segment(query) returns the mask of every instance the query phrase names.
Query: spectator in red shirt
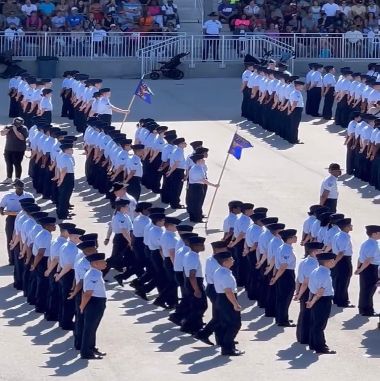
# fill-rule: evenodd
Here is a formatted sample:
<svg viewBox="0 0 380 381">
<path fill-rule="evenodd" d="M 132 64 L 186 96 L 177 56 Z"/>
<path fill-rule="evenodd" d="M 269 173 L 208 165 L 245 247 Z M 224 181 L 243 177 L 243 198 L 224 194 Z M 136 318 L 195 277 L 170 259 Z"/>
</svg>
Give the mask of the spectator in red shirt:
<svg viewBox="0 0 380 381">
<path fill-rule="evenodd" d="M 34 11 L 30 14 L 31 15 L 27 17 L 25 25 L 27 31 L 37 31 L 41 30 L 42 26 L 42 22 L 41 18 L 36 14 L 38 13 Z"/>
<path fill-rule="evenodd" d="M 89 8 L 89 12 L 94 14 L 95 19 L 97 22 L 101 22 L 104 16 L 103 11 L 102 5 L 101 5 L 99 0 L 93 0 L 92 3 Z"/>
</svg>

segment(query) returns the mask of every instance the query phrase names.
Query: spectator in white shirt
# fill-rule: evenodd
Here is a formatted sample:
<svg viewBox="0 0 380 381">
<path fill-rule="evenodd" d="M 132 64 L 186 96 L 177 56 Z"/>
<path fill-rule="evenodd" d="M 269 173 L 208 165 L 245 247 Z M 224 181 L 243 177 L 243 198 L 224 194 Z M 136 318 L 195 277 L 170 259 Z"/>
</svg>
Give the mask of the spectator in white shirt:
<svg viewBox="0 0 380 381">
<path fill-rule="evenodd" d="M 326 19 L 325 26 L 326 28 L 335 22 L 335 18 L 340 11 L 340 7 L 336 4 L 334 0 L 328 0 L 328 2 L 322 6 L 322 11 L 324 11 L 326 15 Z"/>
<path fill-rule="evenodd" d="M 215 12 L 208 14 L 211 19 L 206 21 L 203 26 L 204 33 L 205 35 L 205 39 L 203 49 L 203 62 L 208 58 L 209 50 L 212 49 L 213 54 L 213 58 L 215 61 L 219 60 L 219 42 L 220 32 L 222 28 L 222 24 L 218 19 L 218 14 Z"/>
<path fill-rule="evenodd" d="M 30 16 L 32 12 L 37 12 L 37 6 L 35 4 L 31 3 L 31 0 L 27 0 L 24 2 L 26 3 L 22 5 L 21 10 L 25 16 Z"/>
<path fill-rule="evenodd" d="M 100 55 L 107 56 L 104 52 L 104 42 L 107 37 L 107 32 L 103 29 L 102 28 L 101 24 L 97 23 L 95 26 L 95 30 L 92 33 L 92 38 L 94 45 L 94 56 L 97 57 Z"/>
<path fill-rule="evenodd" d="M 167 3 L 162 6 L 162 10 L 164 17 L 164 25 L 166 25 L 166 27 L 169 21 L 175 20 L 177 30 L 178 29 L 180 28 L 180 22 L 179 18 L 177 5 L 173 3 L 173 0 L 168 0 Z"/>
<path fill-rule="evenodd" d="M 8 17 L 6 18 L 6 22 L 9 27 L 12 24 L 16 25 L 18 28 L 21 24 L 21 21 L 19 17 L 12 11 Z"/>
<path fill-rule="evenodd" d="M 350 17 L 351 13 L 351 6 L 347 4 L 347 2 L 346 1 L 342 1 L 341 4 L 340 11 L 345 14 L 346 17 Z"/>
</svg>

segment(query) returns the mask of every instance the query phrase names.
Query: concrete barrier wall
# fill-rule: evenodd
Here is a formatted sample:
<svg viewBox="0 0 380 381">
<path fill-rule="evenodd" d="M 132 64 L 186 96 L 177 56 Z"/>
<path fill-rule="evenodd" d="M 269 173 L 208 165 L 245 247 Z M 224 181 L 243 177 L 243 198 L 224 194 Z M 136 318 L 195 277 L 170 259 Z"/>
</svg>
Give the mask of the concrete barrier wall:
<svg viewBox="0 0 380 381">
<path fill-rule="evenodd" d="M 58 62 L 57 71 L 57 77 L 61 77 L 64 71 L 75 69 L 88 74 L 92 77 L 111 78 L 124 78 L 129 79 L 140 78 L 140 61 L 136 58 L 128 58 L 124 60 L 98 59 L 90 60 L 79 59 L 75 60 L 63 60 Z M 185 78 L 216 78 L 239 77 L 244 69 L 243 63 L 233 62 L 227 63 L 225 67 L 221 68 L 219 63 L 209 62 L 203 63 L 196 63 L 194 68 L 190 68 L 188 63 L 183 63 L 179 68 L 185 72 Z M 355 61 L 327 60 L 319 61 L 325 65 L 334 65 L 339 73 L 339 68 L 346 66 L 350 66 L 352 70 L 360 72 L 367 72 L 367 66 L 369 61 L 365 60 Z M 308 69 L 308 60 L 296 60 L 294 63 L 294 74 L 304 77 Z M 37 75 L 37 64 L 35 60 L 24 60 L 19 65 L 27 70 L 32 74 Z"/>
</svg>

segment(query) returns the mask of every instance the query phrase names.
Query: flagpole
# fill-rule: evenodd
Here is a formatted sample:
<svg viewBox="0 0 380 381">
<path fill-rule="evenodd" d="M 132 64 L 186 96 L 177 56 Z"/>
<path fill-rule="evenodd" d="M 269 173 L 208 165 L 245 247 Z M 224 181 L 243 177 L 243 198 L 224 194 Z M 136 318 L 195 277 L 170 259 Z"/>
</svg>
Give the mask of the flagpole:
<svg viewBox="0 0 380 381">
<path fill-rule="evenodd" d="M 136 95 L 134 94 L 129 104 L 127 109 L 129 110 L 129 113 L 126 113 L 122 122 L 120 129 L 121 132 L 123 127 L 123 126 L 131 110 L 131 108 L 133 104 L 136 97 Z"/>
<path fill-rule="evenodd" d="M 216 187 L 214 192 L 213 196 L 208 213 L 206 218 L 207 218 L 205 225 L 206 233 L 207 231 L 209 218 L 211 214 L 216 197 L 225 169 L 230 156 L 230 155 L 229 151 L 233 142 L 235 136 L 239 129 L 238 125 L 233 136 L 229 147 L 227 153 L 221 172 L 217 183 L 218 187 Z"/>
<path fill-rule="evenodd" d="M 128 115 L 130 114 L 131 110 L 131 108 L 135 100 L 136 96 L 136 94 L 134 94 L 129 104 L 127 109 L 129 110 L 129 113 L 126 113 L 123 120 L 120 128 L 120 132 L 121 132 Z M 140 79 L 141 82 L 144 78 L 144 74 Z"/>
</svg>

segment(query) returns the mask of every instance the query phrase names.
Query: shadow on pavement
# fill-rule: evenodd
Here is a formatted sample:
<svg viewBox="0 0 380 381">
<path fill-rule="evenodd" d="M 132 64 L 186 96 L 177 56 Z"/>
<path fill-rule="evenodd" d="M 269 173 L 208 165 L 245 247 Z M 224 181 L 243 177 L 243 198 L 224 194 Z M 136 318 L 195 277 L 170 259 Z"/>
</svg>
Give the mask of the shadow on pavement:
<svg viewBox="0 0 380 381">
<path fill-rule="evenodd" d="M 290 369 L 305 369 L 314 363 L 318 361 L 319 356 L 312 351 L 308 350 L 306 346 L 298 343 L 293 343 L 289 348 L 282 350 L 277 351 L 278 361 L 284 361 L 288 362 Z"/>
</svg>

